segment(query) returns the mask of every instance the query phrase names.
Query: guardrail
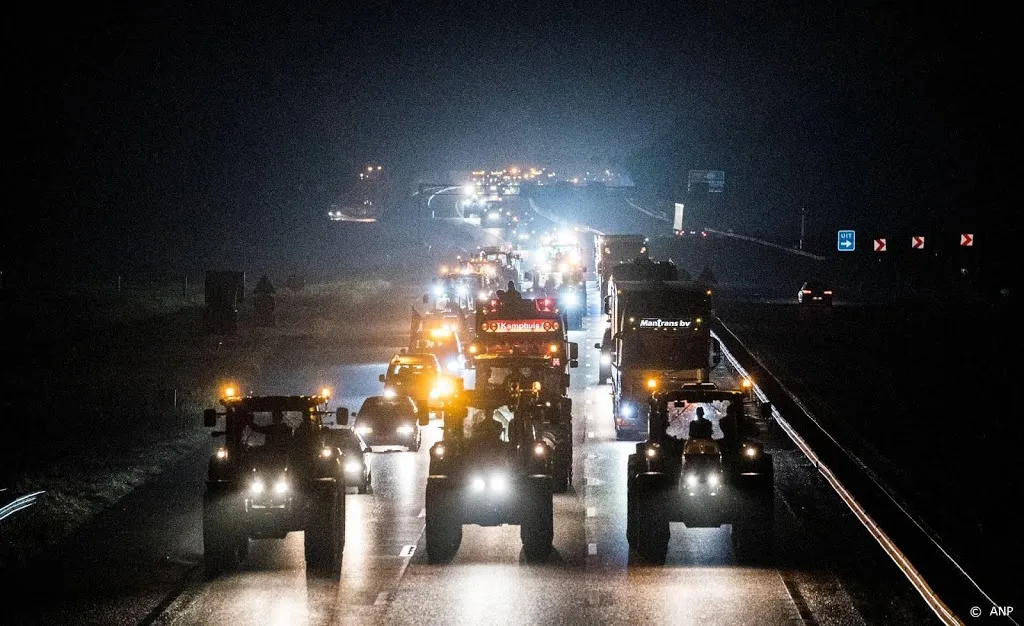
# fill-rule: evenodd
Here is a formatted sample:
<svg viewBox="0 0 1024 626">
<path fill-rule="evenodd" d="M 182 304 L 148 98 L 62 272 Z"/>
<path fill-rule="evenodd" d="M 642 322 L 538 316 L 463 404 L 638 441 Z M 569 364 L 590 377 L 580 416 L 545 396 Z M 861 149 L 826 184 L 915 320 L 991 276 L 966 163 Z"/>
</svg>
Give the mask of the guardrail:
<svg viewBox="0 0 1024 626">
<path fill-rule="evenodd" d="M 38 499 L 46 491 L 38 491 L 20 495 L 8 494 L 8 489 L 0 489 L 0 522 L 20 511 L 30 507 L 37 503 Z"/>
<path fill-rule="evenodd" d="M 950 601 L 961 607 L 991 607 L 999 605 L 970 576 L 931 533 L 867 471 L 866 465 L 849 452 L 825 430 L 806 407 L 750 352 L 739 338 L 720 321 L 716 319 L 713 333 L 721 342 L 723 355 L 739 374 L 754 381 L 754 390 L 760 400 L 771 402 L 776 423 L 807 457 L 906 577 L 939 619 L 946 624 L 964 624 L 949 606 Z M 927 582 L 922 572 L 929 576 Z"/>
</svg>

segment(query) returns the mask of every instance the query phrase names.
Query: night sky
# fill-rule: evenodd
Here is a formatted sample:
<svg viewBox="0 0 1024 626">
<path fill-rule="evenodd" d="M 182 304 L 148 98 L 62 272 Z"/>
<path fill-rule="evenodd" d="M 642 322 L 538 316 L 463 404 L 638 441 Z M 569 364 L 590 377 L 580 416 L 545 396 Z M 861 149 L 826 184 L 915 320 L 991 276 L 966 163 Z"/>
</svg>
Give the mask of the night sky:
<svg viewBox="0 0 1024 626">
<path fill-rule="evenodd" d="M 1009 103 L 1018 73 L 1005 55 L 1008 17 L 974 7 L 847 2 L 779 3 L 398 3 L 374 1 L 225 7 L 201 3 L 151 3 L 126 13 L 121 6 L 21 7 L 7 23 L 9 93 L 18 105 L 10 113 L 14 172 L 2 260 L 4 267 L 68 272 L 111 265 L 172 266 L 228 234 L 242 244 L 322 216 L 365 162 L 383 162 L 400 185 L 458 170 L 517 162 L 564 170 L 610 166 L 630 173 L 644 191 L 669 200 L 684 187 L 688 169 L 724 169 L 732 222 L 785 241 L 803 205 L 820 233 L 835 228 L 991 227 L 1017 214 L 1007 206 L 1015 159 L 1010 157 Z"/>
</svg>

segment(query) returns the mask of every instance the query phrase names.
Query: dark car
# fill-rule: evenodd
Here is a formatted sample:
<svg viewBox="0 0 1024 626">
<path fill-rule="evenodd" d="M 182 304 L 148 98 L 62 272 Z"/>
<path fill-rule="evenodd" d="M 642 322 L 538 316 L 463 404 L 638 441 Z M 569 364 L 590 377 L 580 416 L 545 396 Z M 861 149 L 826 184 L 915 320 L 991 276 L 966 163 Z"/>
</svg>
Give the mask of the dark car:
<svg viewBox="0 0 1024 626">
<path fill-rule="evenodd" d="M 356 487 L 358 494 L 366 494 L 371 492 L 372 476 L 369 461 L 369 455 L 371 449 L 362 436 L 351 428 L 330 428 L 331 442 L 343 452 L 343 466 L 347 487 Z"/>
<path fill-rule="evenodd" d="M 417 406 L 413 399 L 408 396 L 392 393 L 379 396 L 371 396 L 365 399 L 359 411 L 353 414 L 355 431 L 371 447 L 401 447 L 411 451 L 418 451 L 422 440 L 421 426 L 417 416 Z"/>
<path fill-rule="evenodd" d="M 833 302 L 833 290 L 820 281 L 808 281 L 803 284 L 798 293 L 798 303 L 802 305 L 807 305 L 830 306 Z"/>
</svg>

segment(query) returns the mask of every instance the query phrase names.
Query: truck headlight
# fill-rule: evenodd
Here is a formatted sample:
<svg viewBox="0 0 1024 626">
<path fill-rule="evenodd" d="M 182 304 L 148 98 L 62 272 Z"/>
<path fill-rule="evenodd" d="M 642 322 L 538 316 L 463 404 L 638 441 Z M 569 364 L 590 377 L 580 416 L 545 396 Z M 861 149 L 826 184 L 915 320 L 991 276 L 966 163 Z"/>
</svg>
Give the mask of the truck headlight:
<svg viewBox="0 0 1024 626">
<path fill-rule="evenodd" d="M 562 299 L 563 303 L 567 307 L 565 308 L 573 309 L 579 306 L 579 296 L 574 292 L 565 293 Z"/>
<path fill-rule="evenodd" d="M 745 446 L 744 453 L 747 457 L 752 458 L 756 457 L 758 453 L 757 448 L 753 446 Z"/>
<path fill-rule="evenodd" d="M 362 469 L 362 463 L 353 460 L 346 463 L 344 468 L 346 473 L 359 473 Z"/>
<path fill-rule="evenodd" d="M 693 487 L 697 486 L 698 482 L 698 478 L 696 474 L 690 473 L 686 478 L 686 482 L 688 486 Z"/>
<path fill-rule="evenodd" d="M 226 461 L 229 457 L 227 448 L 219 447 L 216 451 L 215 455 L 217 460 L 222 461 Z"/>
<path fill-rule="evenodd" d="M 720 476 L 716 473 L 711 473 L 708 477 L 708 482 L 710 486 L 715 487 L 720 484 Z"/>
<path fill-rule="evenodd" d="M 383 396 L 386 398 L 390 399 L 395 398 L 397 394 L 395 390 L 391 388 L 388 388 L 383 391 Z"/>
<path fill-rule="evenodd" d="M 413 426 L 409 425 L 403 425 L 396 428 L 396 433 L 404 435 L 411 435 L 414 431 Z"/>
<path fill-rule="evenodd" d="M 508 480 L 506 476 L 502 474 L 496 474 L 491 477 L 490 486 L 491 490 L 497 493 L 503 493 L 507 491 L 508 487 Z"/>
<path fill-rule="evenodd" d="M 474 477 L 471 481 L 471 489 L 475 492 L 482 492 L 486 487 L 486 483 L 482 477 Z"/>
<path fill-rule="evenodd" d="M 603 365 L 610 365 L 612 360 L 610 354 L 604 353 L 600 355 L 600 363 Z"/>
<path fill-rule="evenodd" d="M 274 493 L 278 495 L 282 495 L 288 493 L 290 490 L 290 486 L 288 482 L 283 478 L 277 481 L 274 485 Z"/>
<path fill-rule="evenodd" d="M 257 478 L 258 479 L 254 479 L 250 485 L 250 491 L 254 494 L 262 494 L 265 490 L 265 483 L 261 479 Z"/>
<path fill-rule="evenodd" d="M 630 404 L 625 404 L 621 406 L 620 412 L 621 416 L 626 417 L 632 417 L 635 413 L 635 408 Z"/>
<path fill-rule="evenodd" d="M 360 426 L 355 429 L 357 433 L 362 435 L 373 434 L 373 428 L 368 426 Z"/>
</svg>

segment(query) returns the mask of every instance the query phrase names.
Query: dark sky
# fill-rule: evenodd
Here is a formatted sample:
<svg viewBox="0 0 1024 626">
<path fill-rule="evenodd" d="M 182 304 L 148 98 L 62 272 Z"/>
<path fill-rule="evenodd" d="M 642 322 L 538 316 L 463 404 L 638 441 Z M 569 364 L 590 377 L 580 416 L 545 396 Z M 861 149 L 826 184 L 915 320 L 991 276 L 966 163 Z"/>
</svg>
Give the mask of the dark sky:
<svg viewBox="0 0 1024 626">
<path fill-rule="evenodd" d="M 4 264 L 74 264 L 79 250 L 93 250 L 123 263 L 173 264 L 190 251 L 230 236 L 240 245 L 289 228 L 296 220 L 317 219 L 367 160 L 386 164 L 401 182 L 451 169 L 530 162 L 560 169 L 608 164 L 626 168 L 649 189 L 672 197 L 689 169 L 725 169 L 731 212 L 770 231 L 789 227 L 797 205 L 810 205 L 819 224 L 906 226 L 910 222 L 973 219 L 983 208 L 1005 204 L 997 186 L 1005 184 L 1009 127 L 1003 114 L 1014 83 L 1002 53 L 1006 21 L 988 10 L 889 3 L 631 2 L 609 6 L 592 2 L 506 3 L 450 2 L 366 2 L 213 6 L 209 3 L 152 3 L 125 14 L 120 6 L 88 5 L 60 12 L 48 6 L 26 7 L 7 23 L 11 81 L 20 104 L 13 120 L 15 185 L 24 201 L 25 227 L 6 229 Z"/>
</svg>

